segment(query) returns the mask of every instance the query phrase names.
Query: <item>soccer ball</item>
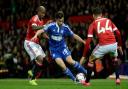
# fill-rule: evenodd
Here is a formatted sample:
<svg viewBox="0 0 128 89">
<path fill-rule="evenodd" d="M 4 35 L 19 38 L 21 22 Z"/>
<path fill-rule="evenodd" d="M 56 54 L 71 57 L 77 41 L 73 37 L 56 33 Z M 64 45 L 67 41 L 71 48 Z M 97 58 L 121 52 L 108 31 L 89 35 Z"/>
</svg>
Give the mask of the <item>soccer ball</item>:
<svg viewBox="0 0 128 89">
<path fill-rule="evenodd" d="M 84 74 L 82 73 L 78 73 L 76 76 L 76 80 L 80 82 L 83 81 L 87 80 L 86 79 Z"/>
</svg>

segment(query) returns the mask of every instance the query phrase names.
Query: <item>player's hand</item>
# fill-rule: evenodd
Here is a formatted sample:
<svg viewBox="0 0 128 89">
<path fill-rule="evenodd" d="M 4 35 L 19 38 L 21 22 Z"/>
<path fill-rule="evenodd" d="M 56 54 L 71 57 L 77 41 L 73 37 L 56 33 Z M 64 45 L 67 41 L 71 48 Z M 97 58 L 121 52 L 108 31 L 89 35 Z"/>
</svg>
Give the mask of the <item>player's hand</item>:
<svg viewBox="0 0 128 89">
<path fill-rule="evenodd" d="M 36 42 L 38 38 L 36 35 L 30 40 Z"/>
<path fill-rule="evenodd" d="M 85 38 L 83 43 L 84 43 L 85 46 L 86 42 L 86 40 Z"/>
<path fill-rule="evenodd" d="M 86 43 L 84 40 L 83 42 L 84 46 Z"/>
<path fill-rule="evenodd" d="M 44 38 L 49 39 L 49 36 L 45 33 L 42 34 Z"/>
<path fill-rule="evenodd" d="M 88 67 L 93 68 L 94 64 L 95 63 L 88 62 Z"/>
<path fill-rule="evenodd" d="M 85 61 L 85 57 L 83 57 L 80 59 L 80 63 L 82 66 Z"/>
<path fill-rule="evenodd" d="M 118 49 L 121 54 L 122 55 L 123 55 L 123 51 L 121 46 L 118 46 Z"/>
</svg>

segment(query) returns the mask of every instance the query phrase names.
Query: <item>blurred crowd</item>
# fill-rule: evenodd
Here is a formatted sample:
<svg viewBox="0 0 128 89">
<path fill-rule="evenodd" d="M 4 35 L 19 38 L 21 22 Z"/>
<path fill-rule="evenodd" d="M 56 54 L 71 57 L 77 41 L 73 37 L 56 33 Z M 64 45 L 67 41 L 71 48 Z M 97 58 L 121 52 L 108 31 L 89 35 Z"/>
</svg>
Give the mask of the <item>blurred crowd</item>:
<svg viewBox="0 0 128 89">
<path fill-rule="evenodd" d="M 93 6 L 101 6 L 103 10 L 103 14 L 114 22 L 121 32 L 123 41 L 123 47 L 125 55 L 124 54 L 123 60 L 127 59 L 128 57 L 128 35 L 127 37 L 128 31 L 128 5 L 128 1 L 126 0 L 5 0 L 7 1 L 2 0 L 1 2 L 0 0 L 0 24 L 2 24 L 5 22 L 6 23 L 2 26 L 0 25 L 0 61 L 5 60 L 7 54 L 11 54 L 12 56 L 12 61 L 16 64 L 15 67 L 17 69 L 22 71 L 22 70 L 26 69 L 24 72 L 28 71 L 26 70 L 27 66 L 29 66 L 29 57 L 26 53 L 23 46 L 24 41 L 26 33 L 27 27 L 27 25 L 23 25 L 23 26 L 19 28 L 17 25 L 17 21 L 22 20 L 29 20 L 35 13 L 36 8 L 40 5 L 44 5 L 45 6 L 47 10 L 46 14 L 46 18 L 53 18 L 56 11 L 60 10 L 64 11 L 65 17 L 65 22 L 69 24 L 73 31 L 84 39 L 86 38 L 87 30 L 90 23 L 91 22 L 85 23 L 73 23 L 68 20 L 69 17 L 74 16 L 87 15 L 91 15 L 91 10 Z M 82 54 L 82 49 L 83 45 L 79 43 L 72 39 L 67 39 L 67 42 L 71 51 L 72 51 L 72 55 L 75 60 L 79 60 Z M 41 40 L 41 44 L 43 48 L 46 52 L 48 55 L 48 47 L 46 46 L 47 42 L 43 39 Z"/>
</svg>

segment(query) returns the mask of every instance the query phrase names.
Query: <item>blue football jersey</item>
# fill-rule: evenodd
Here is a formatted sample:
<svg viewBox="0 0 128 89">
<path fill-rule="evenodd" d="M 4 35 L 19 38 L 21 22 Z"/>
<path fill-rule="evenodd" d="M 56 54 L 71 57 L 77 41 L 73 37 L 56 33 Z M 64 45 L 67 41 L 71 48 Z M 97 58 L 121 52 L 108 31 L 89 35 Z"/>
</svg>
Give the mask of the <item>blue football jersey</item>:
<svg viewBox="0 0 128 89">
<path fill-rule="evenodd" d="M 60 49 L 64 47 L 67 47 L 65 40 L 65 37 L 68 36 L 73 36 L 74 33 L 72 32 L 68 25 L 67 25 L 63 23 L 62 26 L 59 27 L 57 23 L 56 22 L 52 22 L 54 23 L 51 23 L 47 25 L 44 27 L 44 31 L 48 33 L 50 39 L 49 40 L 49 49 L 51 50 L 55 50 Z"/>
</svg>

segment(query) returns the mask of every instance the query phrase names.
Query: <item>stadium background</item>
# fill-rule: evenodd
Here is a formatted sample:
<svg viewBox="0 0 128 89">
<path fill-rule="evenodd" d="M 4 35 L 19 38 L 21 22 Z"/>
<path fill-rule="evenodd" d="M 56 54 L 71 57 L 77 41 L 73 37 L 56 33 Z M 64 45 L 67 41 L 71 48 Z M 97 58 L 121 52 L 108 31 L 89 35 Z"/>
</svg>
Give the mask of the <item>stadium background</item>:
<svg viewBox="0 0 128 89">
<path fill-rule="evenodd" d="M 92 21 L 93 19 L 91 14 L 91 10 L 93 6 L 102 6 L 104 14 L 104 15 L 112 20 L 120 30 L 122 35 L 124 55 L 120 57 L 122 61 L 122 63 L 120 67 L 120 73 L 124 75 L 128 75 L 128 24 L 128 1 L 126 0 L 74 0 L 1 0 L 0 3 L 0 78 L 13 77 L 18 77 L 22 78 L 22 77 L 26 78 L 27 76 L 27 71 L 30 65 L 29 64 L 30 59 L 29 58 L 24 49 L 23 44 L 26 33 L 27 27 L 27 23 L 31 17 L 35 12 L 36 7 L 40 5 L 44 5 L 45 6 L 47 10 L 46 15 L 46 19 L 44 20 L 47 20 L 54 17 L 55 12 L 59 10 L 63 10 L 65 15 L 65 22 L 70 25 L 73 31 L 84 39 L 86 38 L 88 26 Z M 45 63 L 46 65 L 43 71 L 43 77 L 62 77 L 63 75 L 60 69 L 56 66 L 55 62 L 50 59 L 49 54 L 47 57 L 49 61 L 49 64 Z M 83 45 L 78 42 L 72 39 L 67 39 L 67 42 L 71 51 L 72 51 L 72 55 L 74 59 L 79 61 L 81 57 L 83 49 Z M 42 39 L 41 44 L 46 53 L 48 54 L 48 49 L 46 40 Z M 107 75 L 106 74 L 103 70 L 102 75 L 97 75 L 103 78 Z M 112 67 L 110 67 L 106 69 L 108 70 L 106 71 L 111 72 L 112 71 Z M 95 39 L 93 44 L 92 45 L 92 50 L 96 43 Z M 109 59 L 109 57 L 105 57 L 105 59 Z"/>
</svg>

